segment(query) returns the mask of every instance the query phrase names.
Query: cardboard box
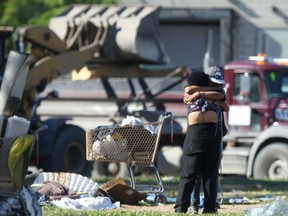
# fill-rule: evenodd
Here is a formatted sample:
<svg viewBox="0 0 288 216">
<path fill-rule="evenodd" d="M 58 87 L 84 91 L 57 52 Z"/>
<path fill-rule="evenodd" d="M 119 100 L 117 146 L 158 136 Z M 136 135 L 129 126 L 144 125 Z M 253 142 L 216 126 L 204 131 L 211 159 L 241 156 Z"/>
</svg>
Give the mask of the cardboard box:
<svg viewBox="0 0 288 216">
<path fill-rule="evenodd" d="M 121 204 L 127 204 L 134 205 L 138 203 L 139 201 L 144 200 L 147 198 L 147 194 L 140 193 L 131 187 L 127 185 L 123 179 L 121 178 L 116 178 L 104 184 L 100 185 L 100 187 L 99 188 L 106 192 L 109 197 L 116 201 L 120 201 Z"/>
</svg>

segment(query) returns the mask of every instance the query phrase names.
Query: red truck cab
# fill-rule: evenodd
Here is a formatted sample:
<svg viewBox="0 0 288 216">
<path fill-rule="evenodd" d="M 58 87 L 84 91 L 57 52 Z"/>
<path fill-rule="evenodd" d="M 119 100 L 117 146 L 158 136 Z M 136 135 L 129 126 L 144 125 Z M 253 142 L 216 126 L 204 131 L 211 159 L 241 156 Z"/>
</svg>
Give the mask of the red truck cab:
<svg viewBox="0 0 288 216">
<path fill-rule="evenodd" d="M 226 92 L 227 102 L 230 107 L 229 113 L 226 113 L 226 124 L 229 130 L 228 135 L 224 137 L 224 155 L 222 163 L 223 173 L 230 174 L 244 174 L 257 178 L 288 179 L 288 81 L 288 66 L 284 64 L 279 64 L 280 59 L 269 59 L 264 56 L 252 57 L 246 61 L 235 61 L 227 63 L 224 67 L 224 75 L 226 83 Z"/>
</svg>

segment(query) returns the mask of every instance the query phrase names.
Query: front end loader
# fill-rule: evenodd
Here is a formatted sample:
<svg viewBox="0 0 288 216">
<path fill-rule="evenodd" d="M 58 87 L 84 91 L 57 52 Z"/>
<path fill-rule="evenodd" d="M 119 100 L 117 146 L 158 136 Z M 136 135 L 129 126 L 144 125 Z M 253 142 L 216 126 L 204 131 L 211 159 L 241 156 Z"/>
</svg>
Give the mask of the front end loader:
<svg viewBox="0 0 288 216">
<path fill-rule="evenodd" d="M 12 97 L 20 102 L 19 109 L 12 114 L 20 113 L 28 119 L 35 118 L 35 110 L 31 111 L 36 99 L 45 89 L 48 83 L 72 71 L 78 71 L 84 66 L 88 64 L 106 65 L 113 64 L 138 64 L 142 63 L 157 64 L 167 64 L 169 59 L 165 52 L 158 33 L 158 16 L 159 8 L 150 6 L 140 7 L 128 7 L 89 5 L 72 5 L 56 16 L 52 17 L 48 27 L 28 25 L 18 27 L 15 32 L 17 37 L 15 50 L 10 51 L 4 73 L 0 92 L 1 96 L 0 106 L 2 115 L 5 115 L 5 109 Z M 68 124 L 66 118 L 53 118 L 43 121 L 38 119 L 41 124 L 47 125 L 49 129 L 39 132 L 39 147 L 36 166 L 47 171 L 56 171 L 80 173 L 87 176 L 91 175 L 92 163 L 85 160 L 85 130 L 75 125 Z"/>
</svg>

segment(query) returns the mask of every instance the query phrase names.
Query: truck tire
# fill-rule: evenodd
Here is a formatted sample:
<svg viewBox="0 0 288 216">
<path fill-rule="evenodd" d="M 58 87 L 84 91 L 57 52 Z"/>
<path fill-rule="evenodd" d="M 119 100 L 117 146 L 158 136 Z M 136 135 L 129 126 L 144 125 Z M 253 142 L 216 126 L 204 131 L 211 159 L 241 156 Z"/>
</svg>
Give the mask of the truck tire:
<svg viewBox="0 0 288 216">
<path fill-rule="evenodd" d="M 58 132 L 55 140 L 51 158 L 52 170 L 55 172 L 67 172 L 80 174 L 89 177 L 91 176 L 92 167 L 93 163 L 86 160 L 86 136 L 85 131 L 81 128 L 77 126 L 73 125 L 64 125 Z"/>
<path fill-rule="evenodd" d="M 95 161 L 93 165 L 92 177 L 93 179 L 97 178 L 106 177 L 111 177 L 111 176 L 115 177 L 119 177 L 123 178 L 128 176 L 128 169 L 126 163 L 108 162 L 103 162 Z"/>
<path fill-rule="evenodd" d="M 288 145 L 283 143 L 275 143 L 269 145 L 265 147 L 260 151 L 256 157 L 253 169 L 253 177 L 259 179 L 284 180 L 282 179 L 288 180 Z"/>
</svg>

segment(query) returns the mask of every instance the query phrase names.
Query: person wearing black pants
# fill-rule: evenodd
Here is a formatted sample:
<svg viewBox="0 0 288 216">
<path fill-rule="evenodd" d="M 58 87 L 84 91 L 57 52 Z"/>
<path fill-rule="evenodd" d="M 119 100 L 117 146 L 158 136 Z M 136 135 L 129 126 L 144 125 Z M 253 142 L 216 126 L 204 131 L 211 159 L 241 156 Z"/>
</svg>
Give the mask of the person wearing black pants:
<svg viewBox="0 0 288 216">
<path fill-rule="evenodd" d="M 223 71 L 220 67 L 212 66 L 214 67 L 210 67 L 205 70 L 205 74 L 207 74 L 209 79 L 209 86 L 212 87 L 210 90 L 214 87 L 217 89 L 217 87 L 221 88 L 218 90 L 225 92 L 223 88 L 223 84 L 225 84 L 224 75 Z M 198 214 L 200 202 L 200 192 L 201 184 L 202 180 L 200 175 L 196 181 L 194 188 L 192 192 L 191 199 L 192 204 L 190 208 L 189 206 L 188 212 L 192 214 Z M 222 122 L 221 120 L 222 128 L 221 126 L 222 132 L 222 138 L 226 135 L 228 131 L 225 124 L 223 112 L 229 112 L 229 107 L 226 103 L 226 97 L 224 97 L 221 101 L 222 105 L 221 108 Z M 222 144 L 219 152 L 220 156 L 220 160 L 222 159 Z M 219 207 L 219 203 L 217 201 L 216 205 L 218 209 Z M 218 180 L 218 191 L 220 182 Z M 219 169 L 220 167 L 220 161 L 219 162 Z M 189 93 L 193 93 L 193 91 Z M 186 87 L 189 88 L 189 86 Z M 201 92 L 200 93 L 202 96 Z"/>
<path fill-rule="evenodd" d="M 187 107 L 188 111 L 188 123 L 187 132 L 183 147 L 183 164 L 180 177 L 179 188 L 176 202 L 174 208 L 176 213 L 186 213 L 191 203 L 191 194 L 197 178 L 200 175 L 203 181 L 204 197 L 204 208 L 203 213 L 217 213 L 216 205 L 217 193 L 218 173 L 220 156 L 219 154 L 222 138 L 220 119 L 221 121 L 221 109 L 219 105 L 210 101 L 205 99 L 199 94 L 196 102 Z M 198 86 L 208 86 L 209 78 L 203 71 L 192 71 L 188 78 L 188 84 Z M 219 100 L 224 97 L 224 92 L 216 92 L 215 94 L 220 95 Z M 215 97 L 210 98 L 214 99 Z"/>
<path fill-rule="evenodd" d="M 219 163 L 219 153 L 218 155 L 220 143 L 219 135 L 215 135 L 215 125 L 211 124 L 202 124 L 197 126 L 189 124 L 186 137 L 184 144 L 183 164 L 180 178 L 179 189 L 176 203 L 175 208 L 175 212 L 186 212 L 190 206 L 191 198 L 191 194 L 198 176 L 200 175 L 202 178 L 204 194 L 204 213 L 214 213 L 217 211 L 215 205 L 217 197 L 218 170 L 219 168 L 218 161 Z M 219 143 L 214 142 L 219 139 Z M 196 143 L 198 145 L 193 145 Z"/>
</svg>

